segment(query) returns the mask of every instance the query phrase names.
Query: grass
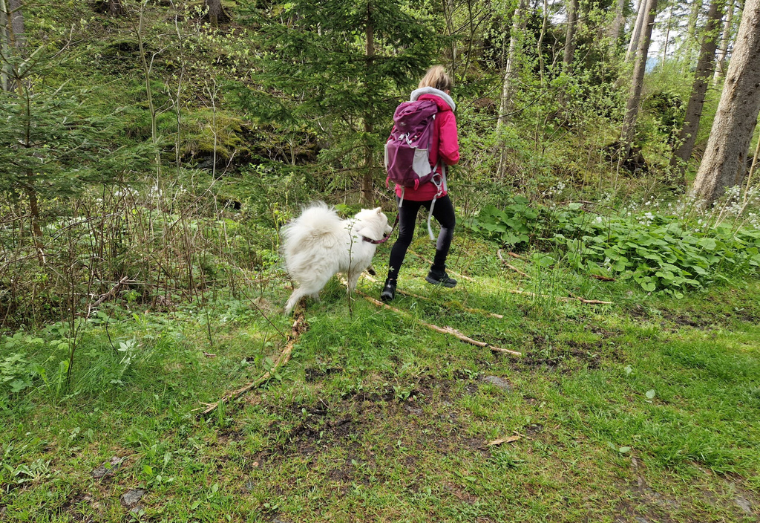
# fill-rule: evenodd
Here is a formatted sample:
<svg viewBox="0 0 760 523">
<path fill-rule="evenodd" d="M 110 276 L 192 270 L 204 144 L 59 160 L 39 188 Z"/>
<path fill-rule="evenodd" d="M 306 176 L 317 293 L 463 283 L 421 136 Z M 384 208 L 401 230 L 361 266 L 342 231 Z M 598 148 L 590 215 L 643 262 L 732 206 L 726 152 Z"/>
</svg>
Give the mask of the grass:
<svg viewBox="0 0 760 523">
<path fill-rule="evenodd" d="M 760 516 L 760 352 L 760 280 L 737 281 L 677 300 L 647 293 L 625 283 L 604 283 L 557 268 L 538 269 L 526 261 L 514 261 L 533 276 L 528 281 L 502 267 L 489 245 L 463 235 L 456 238 L 450 266 L 474 277 L 449 291 L 424 284 L 425 262 L 409 255 L 398 288 L 430 299 L 399 297 L 393 305 L 413 314 L 414 321 L 380 309 L 357 296 L 351 308 L 337 279 L 328 284 L 319 303 L 308 303 L 305 315 L 310 327 L 297 344 L 291 361 L 266 385 L 203 420 L 193 410 L 262 375 L 282 348 L 291 321 L 277 312 L 289 293 L 277 280 L 248 299 L 217 301 L 202 308 L 188 307 L 167 313 L 114 309 L 118 322 L 88 329 L 78 349 L 72 394 L 57 393 L 37 380 L 31 389 L 5 396 L 1 433 L 0 518 L 6 521 L 478 521 L 695 521 L 757 521 Z M 475 347 L 422 327 L 417 320 L 454 327 L 474 338 L 525 353 L 518 359 Z M 54 368 L 47 331 L 44 344 L 0 346 L 0 360 L 23 349 L 26 359 Z M 569 294 L 613 301 L 615 305 L 591 306 L 554 299 Z M 91 472 L 114 456 L 124 460 L 118 468 L 99 480 Z M 132 512 L 120 502 L 121 495 L 138 488 L 146 491 Z M 381 285 L 363 279 L 358 288 L 374 297 Z M 466 311 L 463 306 L 504 314 L 503 320 Z M 490 447 L 487 441 L 518 434 L 518 441 Z M 118 342 L 134 340 L 127 366 Z M 517 288 L 549 296 L 535 299 L 507 292 Z M 422 235 L 412 248 L 424 255 L 431 249 Z M 383 246 L 375 261 L 381 275 L 389 246 Z"/>
</svg>

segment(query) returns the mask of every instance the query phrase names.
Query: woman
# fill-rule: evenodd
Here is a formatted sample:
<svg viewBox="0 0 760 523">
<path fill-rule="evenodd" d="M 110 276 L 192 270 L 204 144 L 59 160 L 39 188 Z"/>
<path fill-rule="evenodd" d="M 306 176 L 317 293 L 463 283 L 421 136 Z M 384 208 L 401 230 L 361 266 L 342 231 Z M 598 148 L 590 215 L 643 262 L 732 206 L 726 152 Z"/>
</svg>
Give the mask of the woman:
<svg viewBox="0 0 760 523">
<path fill-rule="evenodd" d="M 399 211 L 399 236 L 391 250 L 388 275 L 380 298 L 386 302 L 394 299 L 399 271 L 408 248 L 412 241 L 417 215 L 420 207 L 425 207 L 429 212 L 433 206 L 432 215 L 439 223 L 441 228 L 437 241 L 434 261 L 426 278 L 426 282 L 451 288 L 458 282 L 447 275 L 445 263 L 452 240 L 455 223 L 455 213 L 444 182 L 440 187 L 431 180 L 415 189 L 396 185 L 397 202 L 403 198 Z M 429 154 L 429 161 L 441 178 L 446 173 L 442 163 L 448 166 L 455 165 L 459 160 L 459 150 L 456 120 L 453 112 L 456 106 L 449 94 L 453 86 L 453 81 L 442 66 L 432 66 L 420 82 L 417 90 L 411 93 L 410 100 L 430 100 L 436 103 L 438 110 L 434 122 L 433 139 Z"/>
</svg>

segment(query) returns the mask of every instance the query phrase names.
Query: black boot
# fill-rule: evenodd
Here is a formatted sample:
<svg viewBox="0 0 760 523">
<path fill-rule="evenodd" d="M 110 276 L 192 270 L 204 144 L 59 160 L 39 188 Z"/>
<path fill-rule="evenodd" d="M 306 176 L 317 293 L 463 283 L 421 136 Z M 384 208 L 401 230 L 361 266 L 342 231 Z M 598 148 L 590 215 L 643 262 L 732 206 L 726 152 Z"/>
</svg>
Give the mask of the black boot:
<svg viewBox="0 0 760 523">
<path fill-rule="evenodd" d="M 396 281 L 394 280 L 387 279 L 385 283 L 384 287 L 381 293 L 380 297 L 383 302 L 387 302 L 391 301 L 395 298 L 396 288 Z"/>
<path fill-rule="evenodd" d="M 431 268 L 426 278 L 426 282 L 436 285 L 441 285 L 448 288 L 452 288 L 457 285 L 457 281 L 449 277 L 445 270 L 445 268 L 441 270 Z"/>
</svg>

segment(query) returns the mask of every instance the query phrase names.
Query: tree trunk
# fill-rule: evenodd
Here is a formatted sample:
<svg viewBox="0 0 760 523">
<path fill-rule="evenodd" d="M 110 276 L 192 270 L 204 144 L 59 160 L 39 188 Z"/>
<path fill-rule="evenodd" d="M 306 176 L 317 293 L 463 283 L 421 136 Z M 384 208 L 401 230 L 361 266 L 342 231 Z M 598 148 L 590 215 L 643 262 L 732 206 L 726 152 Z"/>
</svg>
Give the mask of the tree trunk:
<svg viewBox="0 0 760 523">
<path fill-rule="evenodd" d="M 221 0 L 205 0 L 205 5 L 208 10 L 208 15 L 211 25 L 215 27 L 221 22 L 227 22 L 231 19 L 229 17 L 223 8 Z"/>
<path fill-rule="evenodd" d="M 25 28 L 21 2 L 21 0 L 8 0 L 7 5 L 10 15 L 11 22 L 10 26 L 12 29 L 12 40 L 16 48 L 19 49 L 23 48 L 25 43 Z"/>
<path fill-rule="evenodd" d="M 647 0 L 639 0 L 639 6 L 636 21 L 633 28 L 627 52 L 625 58 L 625 62 L 629 62 L 634 58 L 641 34 L 641 30 L 646 16 L 646 10 Z"/>
<path fill-rule="evenodd" d="M 122 0 L 108 0 L 108 4 L 109 14 L 112 16 L 119 16 L 125 13 L 125 10 L 121 1 Z"/>
<path fill-rule="evenodd" d="M 21 53 L 25 44 L 24 21 L 20 0 L 0 0 L 0 45 L 0 50 L 6 58 L 0 65 L 0 85 L 3 91 L 9 92 L 18 89 L 20 97 L 22 92 L 13 63 L 7 59 L 14 56 L 18 57 Z"/>
<path fill-rule="evenodd" d="M 613 49 L 617 50 L 618 45 L 623 28 L 625 24 L 624 9 L 627 0 L 618 0 L 616 5 L 615 16 L 610 26 L 610 29 L 608 34 L 612 42 Z"/>
<path fill-rule="evenodd" d="M 9 26 L 7 16 L 6 6 L 4 0 L 0 0 L 0 54 L 5 57 L 10 56 L 10 45 L 8 29 Z M 11 91 L 10 84 L 12 71 L 10 65 L 3 61 L 0 65 L 0 89 L 6 92 Z"/>
<path fill-rule="evenodd" d="M 499 116 L 497 122 L 497 130 L 507 122 L 507 113 L 511 110 L 513 91 L 513 81 L 516 69 L 515 61 L 517 56 L 517 51 L 518 43 L 525 28 L 526 24 L 526 19 L 525 12 L 527 5 L 527 0 L 520 0 L 512 18 L 512 26 L 510 30 L 510 40 L 504 76 L 502 92 L 500 103 Z"/>
<path fill-rule="evenodd" d="M 697 23 L 702 4 L 702 0 L 693 0 L 692 9 L 687 24 L 686 39 L 684 45 L 684 62 L 690 67 L 692 63 L 692 54 L 693 50 L 696 46 L 697 36 Z"/>
<path fill-rule="evenodd" d="M 662 58 L 661 69 L 664 69 L 665 63 L 667 59 L 668 46 L 670 37 L 670 33 L 672 25 L 673 15 L 673 9 L 674 5 L 671 3 L 670 11 L 666 27 L 666 31 L 664 40 L 663 45 L 663 53 Z"/>
<path fill-rule="evenodd" d="M 679 171 L 685 186 L 684 174 L 695 143 L 703 107 L 709 79 L 713 66 L 717 44 L 717 31 L 722 14 L 720 8 L 721 0 L 712 0 L 709 8 L 707 24 L 704 33 L 692 89 L 687 107 L 683 126 L 679 136 L 679 146 L 671 158 L 670 165 Z"/>
<path fill-rule="evenodd" d="M 496 127 L 497 131 L 508 121 L 508 114 L 511 110 L 514 87 L 513 81 L 516 69 L 517 47 L 522 38 L 522 34 L 525 29 L 527 22 L 527 17 L 524 15 L 527 7 L 527 0 L 520 0 L 513 14 L 508 54 L 506 63 L 498 118 Z M 499 153 L 500 157 L 497 172 L 497 177 L 502 178 L 505 174 L 507 162 L 506 153 L 506 145 L 504 141 L 500 139 L 499 146 Z"/>
<path fill-rule="evenodd" d="M 570 71 L 574 57 L 576 45 L 576 33 L 578 13 L 579 4 L 579 0 L 567 0 L 567 22 L 566 35 L 563 58 L 563 67 L 566 72 Z"/>
<path fill-rule="evenodd" d="M 657 0 L 648 0 L 647 4 L 642 7 L 646 10 L 645 24 L 642 28 L 641 35 L 638 44 L 632 82 L 631 90 L 626 107 L 626 113 L 624 119 L 622 131 L 622 141 L 624 148 L 624 157 L 628 158 L 635 134 L 635 128 L 641 95 L 652 31 L 656 15 Z"/>
<path fill-rule="evenodd" d="M 734 12 L 733 0 L 728 0 L 726 7 L 726 20 L 724 24 L 721 44 L 718 52 L 713 79 L 713 85 L 717 85 L 720 77 L 725 75 L 725 67 L 726 57 L 730 40 L 732 26 L 733 10 Z"/>
<path fill-rule="evenodd" d="M 510 38 L 509 47 L 505 69 L 503 84 L 496 130 L 499 131 L 502 126 L 508 121 L 508 114 L 511 110 L 514 87 L 513 81 L 516 69 L 517 48 L 527 23 L 527 17 L 524 15 L 527 8 L 527 0 L 520 0 L 513 14 L 510 32 Z M 497 178 L 503 178 L 506 170 L 507 161 L 506 154 L 506 145 L 504 140 L 500 140 L 498 149 L 499 153 L 499 164 L 497 170 Z"/>
<path fill-rule="evenodd" d="M 715 201 L 727 188 L 740 183 L 746 169 L 746 160 L 750 142 L 760 110 L 760 97 L 757 92 L 760 80 L 760 0 L 746 0 L 743 14 L 737 35 L 723 90 L 706 149 L 693 188 L 693 194 L 708 205 Z"/>
<path fill-rule="evenodd" d="M 372 207 L 373 199 L 373 152 L 370 144 L 365 144 L 365 169 L 361 184 L 361 197 L 362 205 L 368 208 Z M 367 66 L 371 68 L 374 54 L 375 54 L 374 37 L 374 28 L 372 22 L 372 4 L 368 2 L 367 23 L 365 32 L 366 38 L 366 48 Z M 371 119 L 371 115 L 365 115 L 364 120 L 364 129 L 366 136 L 368 140 L 373 132 L 373 127 Z"/>
</svg>

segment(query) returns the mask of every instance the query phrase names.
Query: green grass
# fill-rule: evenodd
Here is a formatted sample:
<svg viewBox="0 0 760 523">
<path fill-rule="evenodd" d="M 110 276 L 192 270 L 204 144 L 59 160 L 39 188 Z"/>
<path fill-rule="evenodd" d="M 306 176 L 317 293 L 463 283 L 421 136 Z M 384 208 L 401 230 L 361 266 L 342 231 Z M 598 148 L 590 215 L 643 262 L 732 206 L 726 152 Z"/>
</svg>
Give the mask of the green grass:
<svg viewBox="0 0 760 523">
<path fill-rule="evenodd" d="M 514 260 L 532 279 L 504 270 L 488 245 L 462 235 L 456 239 L 450 266 L 475 278 L 449 291 L 424 284 L 425 262 L 409 255 L 398 288 L 430 299 L 399 297 L 392 305 L 410 313 L 414 319 L 404 318 L 355 296 L 351 308 L 337 279 L 328 284 L 319 303 L 307 303 L 308 331 L 302 335 L 289 362 L 264 386 L 203 420 L 195 410 L 261 375 L 280 352 L 292 320 L 277 313 L 289 292 L 279 280 L 247 299 L 218 301 L 207 306 L 213 344 L 209 341 L 206 311 L 193 306 L 167 313 L 117 309 L 107 335 L 102 325 L 87 330 L 78 349 L 70 394 L 36 380 L 31 388 L 4 397 L 1 434 L 0 517 L 3 521 L 412 521 L 608 521 L 756 521 L 760 515 L 760 326 L 760 282 L 755 279 L 713 287 L 680 300 L 648 294 L 629 284 L 600 282 L 559 268 L 539 269 L 522 260 Z M 23 350 L 26 359 L 54 371 L 58 359 L 48 343 L 57 335 L 50 330 L 39 335 L 45 343 L 0 345 L 0 359 Z M 520 359 L 472 346 L 424 328 L 418 320 L 455 328 L 471 337 L 525 353 Z M 121 505 L 119 496 L 136 487 L 146 491 L 135 514 Z M 125 459 L 119 470 L 95 480 L 90 472 L 114 456 Z M 614 305 L 592 306 L 554 299 L 569 295 L 614 301 Z M 359 289 L 375 297 L 381 284 L 364 279 Z M 118 343 L 135 340 L 128 366 Z M 487 441 L 518 434 L 514 443 L 488 447 Z M 504 314 L 503 320 L 467 311 L 464 306 Z M 413 250 L 429 256 L 428 241 L 420 237 Z M 388 246 L 383 246 L 375 261 L 382 275 Z M 513 288 L 548 295 L 540 299 L 508 292 Z M 490 375 L 509 382 L 505 390 L 483 379 Z"/>
</svg>

